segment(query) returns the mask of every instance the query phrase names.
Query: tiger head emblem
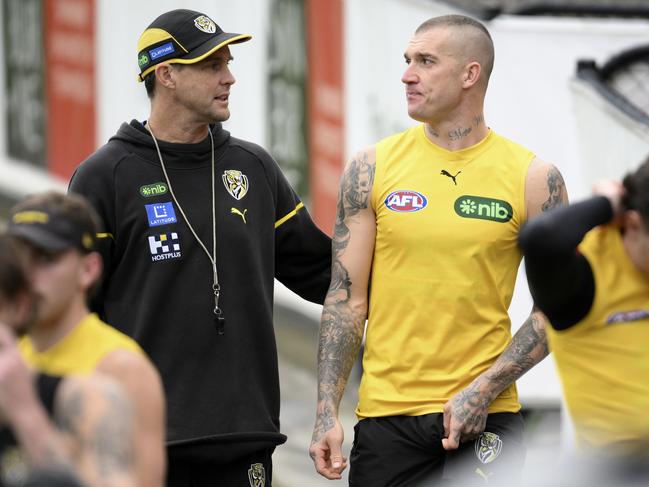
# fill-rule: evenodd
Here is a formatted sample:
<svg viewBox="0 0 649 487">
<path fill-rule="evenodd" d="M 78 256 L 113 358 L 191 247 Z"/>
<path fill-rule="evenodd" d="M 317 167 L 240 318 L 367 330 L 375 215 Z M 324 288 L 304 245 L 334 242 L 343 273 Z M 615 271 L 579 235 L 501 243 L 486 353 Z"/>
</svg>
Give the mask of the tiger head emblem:
<svg viewBox="0 0 649 487">
<path fill-rule="evenodd" d="M 495 460 L 499 455 L 502 449 L 502 441 L 497 434 L 487 432 L 483 432 L 475 442 L 475 450 L 477 458 L 484 464 L 487 464 Z"/>
<path fill-rule="evenodd" d="M 248 471 L 248 476 L 251 487 L 265 487 L 265 472 L 264 465 L 260 463 L 256 463 L 251 465 Z"/>
<path fill-rule="evenodd" d="M 225 170 L 222 176 L 223 182 L 228 193 L 237 200 L 241 200 L 247 193 L 249 188 L 248 177 L 240 171 L 236 170 Z"/>
<path fill-rule="evenodd" d="M 210 34 L 216 33 L 216 24 L 208 17 L 204 15 L 201 15 L 194 20 L 194 23 L 197 28 L 203 32 Z"/>
</svg>

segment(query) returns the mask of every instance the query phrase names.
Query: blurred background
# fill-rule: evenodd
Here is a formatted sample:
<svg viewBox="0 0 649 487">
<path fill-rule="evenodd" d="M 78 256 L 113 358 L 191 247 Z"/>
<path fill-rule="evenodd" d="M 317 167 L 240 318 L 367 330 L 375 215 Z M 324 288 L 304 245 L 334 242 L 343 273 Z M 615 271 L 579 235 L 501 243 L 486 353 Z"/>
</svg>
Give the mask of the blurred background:
<svg viewBox="0 0 649 487">
<path fill-rule="evenodd" d="M 563 173 L 572 201 L 587 196 L 594 181 L 603 177 L 620 177 L 649 154 L 649 0 L 446 0 L 127 0 L 2 0 L 0 27 L 3 44 L 0 61 L 3 94 L 0 106 L 0 226 L 13 202 L 29 193 L 53 188 L 64 190 L 72 171 L 91 151 L 106 142 L 124 120 L 147 118 L 149 104 L 143 84 L 137 84 L 137 39 L 146 26 L 162 12 L 175 8 L 197 9 L 213 18 L 225 31 L 253 34 L 253 42 L 232 46 L 232 70 L 237 80 L 230 98 L 232 117 L 224 126 L 236 136 L 262 144 L 274 155 L 322 229 L 331 234 L 338 181 L 345 159 L 355 151 L 414 124 L 407 116 L 401 75 L 405 67 L 402 53 L 415 28 L 428 17 L 459 12 L 482 20 L 495 41 L 496 60 L 485 107 L 485 120 L 494 130 L 530 148 L 541 158 L 555 163 Z M 314 416 L 316 339 L 320 308 L 305 302 L 278 284 L 276 295 L 276 327 L 281 356 L 283 429 L 290 439 L 275 455 L 275 484 L 281 487 L 334 485 L 316 477 L 307 453 Z M 546 360 L 518 382 L 526 416 L 529 451 L 526 475 L 530 480 L 544 475 L 570 443 L 570 426 L 562 413 L 561 393 L 551 359 Z M 515 331 L 532 308 L 522 268 L 510 311 Z M 355 369 L 343 405 L 347 452 L 351 444 L 356 388 L 361 372 Z"/>
</svg>

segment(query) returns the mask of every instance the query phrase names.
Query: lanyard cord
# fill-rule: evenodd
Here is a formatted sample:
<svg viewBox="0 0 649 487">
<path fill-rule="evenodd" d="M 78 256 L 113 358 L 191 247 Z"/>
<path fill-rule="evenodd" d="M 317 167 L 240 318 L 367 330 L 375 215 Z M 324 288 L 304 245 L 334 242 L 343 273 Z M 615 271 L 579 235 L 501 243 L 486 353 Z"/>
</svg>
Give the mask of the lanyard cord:
<svg viewBox="0 0 649 487">
<path fill-rule="evenodd" d="M 169 178 L 166 169 L 158 142 L 152 130 L 150 123 L 148 123 L 147 127 L 153 139 L 166 182 L 173 200 L 178 208 L 185 222 L 196 240 L 207 256 L 212 265 L 213 273 L 213 283 L 212 287 L 214 298 L 214 307 L 213 311 L 215 318 L 218 334 L 224 334 L 224 320 L 222 316 L 222 311 L 219 307 L 220 290 L 216 262 L 216 224 L 215 201 L 215 159 L 213 133 L 208 125 L 208 131 L 211 143 L 211 174 L 212 218 L 212 228 L 213 246 L 211 255 L 203 242 L 196 233 L 175 195 Z"/>
</svg>

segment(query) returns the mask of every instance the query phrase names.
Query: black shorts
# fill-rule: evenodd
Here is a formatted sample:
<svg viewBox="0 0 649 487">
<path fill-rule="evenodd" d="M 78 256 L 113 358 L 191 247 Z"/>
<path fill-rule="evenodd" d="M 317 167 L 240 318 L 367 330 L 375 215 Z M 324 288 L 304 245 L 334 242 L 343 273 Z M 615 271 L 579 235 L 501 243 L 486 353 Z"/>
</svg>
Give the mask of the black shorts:
<svg viewBox="0 0 649 487">
<path fill-rule="evenodd" d="M 495 413 L 488 416 L 485 431 L 477 440 L 460 444 L 459 450 L 447 451 L 442 448 L 443 429 L 443 414 L 436 413 L 420 416 L 400 416 L 364 419 L 357 423 L 350 458 L 349 486 L 354 487 L 399 487 L 403 486 L 466 485 L 502 484 L 511 485 L 520 479 L 525 453 L 523 442 L 523 421 L 521 413 Z"/>
<path fill-rule="evenodd" d="M 167 474 L 167 487 L 270 487 L 272 483 L 272 458 L 274 447 L 249 454 L 227 463 L 209 462 L 203 461 L 199 463 L 192 462 L 191 460 L 168 457 Z"/>
</svg>

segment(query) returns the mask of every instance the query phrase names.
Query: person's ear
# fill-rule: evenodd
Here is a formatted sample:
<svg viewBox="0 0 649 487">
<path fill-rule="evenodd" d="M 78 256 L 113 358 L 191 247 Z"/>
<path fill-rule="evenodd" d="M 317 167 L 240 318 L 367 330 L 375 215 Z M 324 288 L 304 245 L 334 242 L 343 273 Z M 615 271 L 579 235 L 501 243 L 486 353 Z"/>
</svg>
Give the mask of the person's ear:
<svg viewBox="0 0 649 487">
<path fill-rule="evenodd" d="M 103 269 L 103 262 L 101 256 L 98 252 L 91 252 L 88 254 L 83 256 L 82 260 L 82 264 L 79 277 L 82 288 L 87 290 L 91 288 L 100 277 Z"/>
</svg>

